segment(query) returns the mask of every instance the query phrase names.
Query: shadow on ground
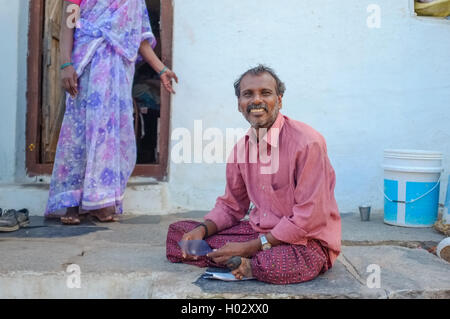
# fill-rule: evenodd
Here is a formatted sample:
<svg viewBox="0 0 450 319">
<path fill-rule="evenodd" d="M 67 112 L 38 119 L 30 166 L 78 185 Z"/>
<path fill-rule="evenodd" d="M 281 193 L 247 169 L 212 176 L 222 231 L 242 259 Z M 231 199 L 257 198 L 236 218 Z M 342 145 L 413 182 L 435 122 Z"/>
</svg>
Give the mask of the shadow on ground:
<svg viewBox="0 0 450 319">
<path fill-rule="evenodd" d="M 30 216 L 30 225 L 13 232 L 0 232 L 0 239 L 5 238 L 61 238 L 79 236 L 85 235 L 96 232 L 101 231 L 109 230 L 109 228 L 97 226 L 96 224 L 89 220 L 85 220 L 79 225 L 62 225 L 59 220 L 48 219 L 38 216 Z"/>
</svg>

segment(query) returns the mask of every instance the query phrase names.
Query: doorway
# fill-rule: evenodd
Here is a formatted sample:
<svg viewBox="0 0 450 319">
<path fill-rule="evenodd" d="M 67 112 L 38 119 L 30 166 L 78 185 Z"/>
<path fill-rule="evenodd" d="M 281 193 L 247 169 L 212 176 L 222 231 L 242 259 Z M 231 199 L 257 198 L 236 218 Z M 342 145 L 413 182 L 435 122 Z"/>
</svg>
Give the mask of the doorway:
<svg viewBox="0 0 450 319">
<path fill-rule="evenodd" d="M 29 176 L 44 175 L 51 175 L 59 133 L 65 109 L 64 101 L 65 95 L 60 85 L 59 72 L 59 33 L 61 22 L 63 0 L 30 0 L 29 54 L 28 58 L 27 127 L 26 149 L 27 161 L 27 172 Z M 136 140 L 137 146 L 137 164 L 132 176 L 140 176 L 153 177 L 159 180 L 165 180 L 167 176 L 167 169 L 170 117 L 170 96 L 161 86 L 158 76 L 146 63 L 142 62 L 136 66 L 136 70 L 133 88 L 134 112 Z M 173 11 L 171 1 L 146 0 L 148 11 L 153 32 L 158 42 L 155 52 L 165 64 L 171 69 Z"/>
<path fill-rule="evenodd" d="M 136 66 L 136 70 L 133 87 L 133 98 L 135 105 L 135 127 L 137 146 L 137 164 L 154 164 L 158 162 L 159 158 L 159 145 L 158 140 L 160 121 L 160 114 L 161 104 L 160 93 L 161 83 L 158 75 L 146 62 L 141 62 Z M 160 0 L 146 0 L 147 6 L 149 14 L 151 26 L 154 35 L 158 43 L 154 49 L 157 56 L 161 59 L 161 41 L 159 29 L 160 15 Z"/>
</svg>

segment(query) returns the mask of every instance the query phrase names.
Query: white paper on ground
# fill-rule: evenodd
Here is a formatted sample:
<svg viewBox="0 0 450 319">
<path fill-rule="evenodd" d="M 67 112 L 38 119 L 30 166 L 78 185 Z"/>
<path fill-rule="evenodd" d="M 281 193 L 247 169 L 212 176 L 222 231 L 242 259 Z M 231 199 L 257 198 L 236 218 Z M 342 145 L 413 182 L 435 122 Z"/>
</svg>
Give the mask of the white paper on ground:
<svg viewBox="0 0 450 319">
<path fill-rule="evenodd" d="M 204 278 L 209 279 L 213 279 L 227 281 L 238 281 L 249 280 L 253 280 L 256 278 L 252 277 L 244 277 L 242 280 L 236 279 L 234 275 L 230 272 L 212 272 L 206 271 L 203 276 Z"/>
</svg>

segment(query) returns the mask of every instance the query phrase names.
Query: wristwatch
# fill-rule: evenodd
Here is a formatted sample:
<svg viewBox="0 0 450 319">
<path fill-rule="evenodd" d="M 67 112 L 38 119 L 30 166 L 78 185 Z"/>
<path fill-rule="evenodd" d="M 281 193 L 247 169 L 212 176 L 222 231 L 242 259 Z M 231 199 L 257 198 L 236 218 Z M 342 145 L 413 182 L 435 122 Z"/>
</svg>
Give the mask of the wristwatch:
<svg viewBox="0 0 450 319">
<path fill-rule="evenodd" d="M 267 250 L 272 248 L 272 246 L 268 240 L 267 239 L 265 235 L 261 235 L 260 238 L 261 243 L 262 247 L 262 251 Z"/>
</svg>

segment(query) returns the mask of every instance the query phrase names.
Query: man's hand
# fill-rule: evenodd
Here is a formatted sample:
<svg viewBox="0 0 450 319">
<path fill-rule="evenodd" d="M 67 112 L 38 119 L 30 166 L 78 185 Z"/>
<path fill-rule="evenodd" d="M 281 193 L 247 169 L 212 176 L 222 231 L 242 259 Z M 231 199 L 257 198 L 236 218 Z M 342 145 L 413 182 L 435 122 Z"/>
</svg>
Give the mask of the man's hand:
<svg viewBox="0 0 450 319">
<path fill-rule="evenodd" d="M 73 99 L 78 93 L 78 76 L 73 66 L 69 66 L 61 70 L 61 80 L 62 86 L 72 97 Z"/>
<path fill-rule="evenodd" d="M 214 262 L 221 264 L 225 264 L 232 256 L 250 257 L 259 250 L 258 242 L 253 241 L 239 243 L 233 242 L 229 242 L 219 249 L 208 254 L 207 256 L 213 259 Z"/>
<path fill-rule="evenodd" d="M 181 240 L 185 241 L 192 240 L 201 240 L 203 239 L 205 235 L 205 228 L 200 226 L 195 228 L 191 231 L 187 233 L 184 234 Z M 190 260 L 197 260 L 197 256 L 188 255 L 185 251 L 182 251 L 183 256 L 182 254 L 183 259 Z"/>
</svg>

